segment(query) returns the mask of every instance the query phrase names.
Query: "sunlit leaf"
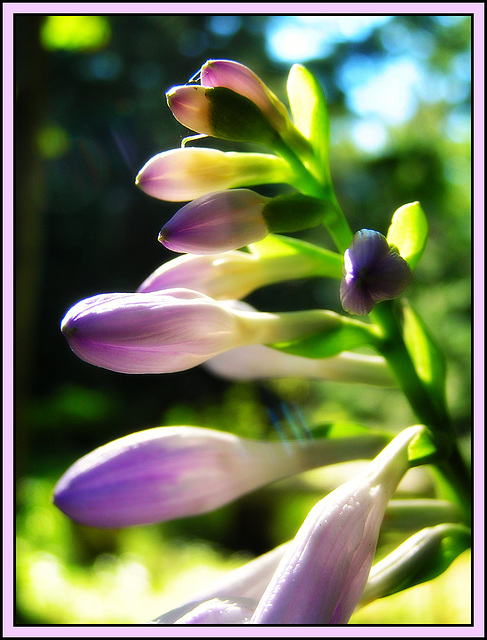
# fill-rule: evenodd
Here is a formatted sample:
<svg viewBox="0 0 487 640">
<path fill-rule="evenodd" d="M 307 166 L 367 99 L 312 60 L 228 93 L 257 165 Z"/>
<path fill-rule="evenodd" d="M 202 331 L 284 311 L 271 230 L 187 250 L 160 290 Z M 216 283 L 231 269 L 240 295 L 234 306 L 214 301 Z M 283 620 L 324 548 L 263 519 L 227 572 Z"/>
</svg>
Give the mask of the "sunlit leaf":
<svg viewBox="0 0 487 640">
<path fill-rule="evenodd" d="M 416 466 L 427 463 L 436 455 L 437 450 L 431 436 L 426 429 L 411 441 L 408 447 L 408 458 L 411 466 Z"/>
<path fill-rule="evenodd" d="M 418 262 L 423 252 L 427 240 L 428 230 L 427 219 L 418 201 L 401 206 L 394 214 L 387 235 L 387 240 L 390 245 L 395 245 L 398 249 L 400 254 L 408 263 L 411 268 L 414 268 Z"/>
<path fill-rule="evenodd" d="M 320 85 L 312 74 L 303 66 L 299 64 L 294 64 L 291 69 L 288 76 L 287 87 L 289 102 L 294 123 L 298 130 L 310 141 L 315 153 L 318 168 L 324 175 L 328 176 L 329 172 L 328 162 L 330 130 L 326 100 Z"/>
<path fill-rule="evenodd" d="M 436 343 L 430 331 L 421 318 L 414 310 L 408 301 L 404 301 L 403 310 L 403 327 L 404 341 L 412 359 L 419 377 L 423 382 L 435 395 L 442 404 L 445 392 L 446 365 L 443 353 Z"/>
<path fill-rule="evenodd" d="M 327 329 L 317 334 L 307 336 L 290 342 L 268 345 L 279 350 L 292 354 L 310 358 L 325 358 L 334 356 L 344 351 L 352 350 L 362 346 L 369 345 L 374 342 L 373 334 L 368 325 L 352 320 L 340 315 L 329 312 L 331 321 Z"/>
</svg>

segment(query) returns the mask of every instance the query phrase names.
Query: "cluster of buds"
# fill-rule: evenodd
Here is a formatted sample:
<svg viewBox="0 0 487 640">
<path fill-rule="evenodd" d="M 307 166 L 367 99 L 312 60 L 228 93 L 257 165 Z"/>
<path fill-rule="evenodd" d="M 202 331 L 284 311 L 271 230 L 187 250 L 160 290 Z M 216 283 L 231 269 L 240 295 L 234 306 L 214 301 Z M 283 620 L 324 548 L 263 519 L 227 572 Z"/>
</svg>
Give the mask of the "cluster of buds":
<svg viewBox="0 0 487 640">
<path fill-rule="evenodd" d="M 283 104 L 249 68 L 230 60 L 210 60 L 200 69 L 199 82 L 172 88 L 166 98 L 176 120 L 199 135 L 263 145 L 266 153 L 233 151 L 184 146 L 153 156 L 140 171 L 135 182 L 150 197 L 186 204 L 161 228 L 158 240 L 180 255 L 159 267 L 134 292 L 99 294 L 73 305 L 60 325 L 74 353 L 90 364 L 126 374 L 155 374 L 182 371 L 203 364 L 210 372 L 234 380 L 292 376 L 385 385 L 397 383 L 382 356 L 355 352 L 358 347 L 377 347 L 382 337 L 375 324 L 323 309 L 264 314 L 242 301 L 257 288 L 297 278 L 330 278 L 340 282 L 341 307 L 351 315 L 368 315 L 378 303 L 398 297 L 411 281 L 411 273 L 424 247 L 426 232 L 418 202 L 396 210 L 387 236 L 367 228 L 352 234 L 334 197 L 328 164 L 328 124 L 325 101 L 312 75 L 299 65 L 293 66 L 287 82 L 292 118 Z M 219 586 L 153 622 L 164 624 L 344 624 L 358 605 L 423 578 L 411 570 L 413 557 L 436 566 L 443 559 L 441 540 L 453 538 L 458 554 L 465 546 L 465 531 L 457 524 L 426 532 L 371 569 L 379 533 L 393 492 L 409 467 L 419 463 L 413 444 L 426 438 L 425 426 L 408 427 L 396 437 L 368 430 L 364 433 L 337 433 L 298 442 L 259 442 L 193 426 L 155 428 L 118 439 L 81 458 L 62 477 L 55 490 L 54 503 L 74 521 L 90 526 L 116 528 L 191 516 L 213 510 L 261 486 L 306 470 L 343 461 L 374 458 L 363 472 L 329 494 L 313 508 L 293 540 L 249 564 Z M 333 251 L 283 235 L 324 224 L 337 248 Z M 271 183 L 291 186 L 295 191 L 272 197 L 262 195 L 248 187 Z M 453 520 L 451 505 L 434 525 Z"/>
</svg>

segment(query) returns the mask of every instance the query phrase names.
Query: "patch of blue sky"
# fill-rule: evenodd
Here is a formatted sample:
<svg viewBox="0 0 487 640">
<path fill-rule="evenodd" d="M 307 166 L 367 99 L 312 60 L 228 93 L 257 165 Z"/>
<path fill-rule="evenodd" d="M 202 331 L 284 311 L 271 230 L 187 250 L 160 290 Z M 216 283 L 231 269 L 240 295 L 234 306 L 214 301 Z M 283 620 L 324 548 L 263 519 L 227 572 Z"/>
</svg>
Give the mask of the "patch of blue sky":
<svg viewBox="0 0 487 640">
<path fill-rule="evenodd" d="M 403 58 L 385 60 L 378 63 L 371 60 L 365 65 L 362 57 L 357 56 L 349 59 L 348 63 L 340 70 L 341 74 L 340 84 L 345 92 L 347 104 L 351 111 L 360 116 L 375 116 L 381 119 L 386 125 L 398 125 L 410 119 L 415 114 L 418 104 L 417 91 L 422 78 L 419 66 L 413 59 Z"/>
<path fill-rule="evenodd" d="M 270 57 L 276 61 L 291 63 L 303 62 L 329 55 L 337 44 L 349 41 L 359 41 L 365 39 L 376 27 L 381 26 L 390 20 L 392 16 L 352 15 L 328 15 L 324 16 L 316 15 L 306 16 L 272 16 L 267 25 L 267 46 Z"/>
</svg>

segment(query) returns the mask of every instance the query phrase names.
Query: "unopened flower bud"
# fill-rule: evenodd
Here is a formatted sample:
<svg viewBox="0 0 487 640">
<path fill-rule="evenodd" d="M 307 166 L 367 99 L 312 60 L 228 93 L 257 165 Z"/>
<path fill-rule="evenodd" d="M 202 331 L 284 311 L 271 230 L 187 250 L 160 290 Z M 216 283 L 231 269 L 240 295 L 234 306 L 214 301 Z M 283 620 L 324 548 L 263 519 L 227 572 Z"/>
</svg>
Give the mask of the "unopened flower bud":
<svg viewBox="0 0 487 640">
<path fill-rule="evenodd" d="M 412 280 L 412 274 L 409 265 L 399 254 L 395 248 L 389 245 L 386 238 L 379 232 L 367 229 L 363 229 L 355 234 L 351 245 L 345 252 L 344 260 L 345 274 L 340 287 L 340 296 L 342 305 L 345 311 L 357 315 L 367 315 L 377 303 L 395 298 L 400 295 Z"/>
<path fill-rule="evenodd" d="M 287 183 L 293 181 L 293 176 L 286 162 L 279 157 L 269 154 L 234 152 L 224 152 L 216 149 L 193 147 L 184 147 L 167 151 L 156 155 L 147 162 L 137 175 L 136 184 L 148 195 L 167 201 L 189 201 L 212 192 L 231 188 L 258 184 Z"/>
<path fill-rule="evenodd" d="M 235 61 L 218 59 L 220 60 L 208 60 L 201 69 L 200 74 L 201 85 L 208 87 L 225 87 L 249 99 L 258 107 L 281 137 L 287 144 L 298 152 L 311 153 L 311 148 L 304 137 L 298 131 L 291 120 L 285 106 L 258 76 L 249 68 Z"/>
<path fill-rule="evenodd" d="M 233 189 L 203 196 L 187 204 L 178 211 L 161 230 L 158 241 L 171 250 L 183 253 L 199 253 L 204 254 L 228 251 L 239 248 L 263 239 L 270 233 L 292 232 L 316 226 L 322 222 L 327 207 L 321 200 L 298 193 L 288 194 L 271 198 L 265 197 L 248 189 Z"/>
<path fill-rule="evenodd" d="M 288 117 L 287 110 L 274 94 L 254 72 L 244 65 L 232 60 L 209 60 L 203 66 L 200 73 L 201 85 L 207 87 L 225 87 L 246 97 L 257 105 L 277 130 L 281 130 L 286 124 Z"/>
<path fill-rule="evenodd" d="M 287 245 L 281 240 L 284 247 L 283 252 L 273 251 L 259 253 L 259 245 L 252 245 L 252 253 L 241 251 L 230 251 L 221 253 L 200 255 L 192 254 L 181 255 L 164 263 L 148 276 L 138 288 L 138 292 L 148 292 L 181 287 L 198 291 L 216 300 L 242 299 L 258 288 L 278 282 L 309 277 L 332 277 L 340 279 L 342 267 L 341 256 L 325 250 L 309 251 L 303 243 L 296 242 L 294 252 L 291 240 L 286 237 Z"/>
<path fill-rule="evenodd" d="M 234 189 L 228 191 L 216 192 L 199 198 L 181 208 L 162 229 L 159 236 L 159 241 L 170 250 L 178 252 L 202 254 L 224 252 L 239 248 L 262 239 L 269 233 L 262 212 L 267 198 L 247 189 Z"/>
<path fill-rule="evenodd" d="M 282 147 L 282 141 L 278 133 L 255 103 L 244 96 L 224 87 L 206 87 L 198 85 L 184 85 L 174 87 L 166 94 L 168 105 L 176 119 L 184 126 L 198 133 L 227 140 L 257 143 L 276 150 Z"/>
<path fill-rule="evenodd" d="M 166 291 L 150 293 L 115 293 L 98 295 L 79 302 L 68 311 L 61 324 L 61 329 L 74 353 L 87 362 L 113 371 L 125 373 L 162 373 L 179 371 L 193 367 L 224 349 L 237 345 L 241 337 L 236 316 L 201 293 L 184 289 L 171 289 Z"/>
<path fill-rule="evenodd" d="M 343 320 L 339 314 L 323 310 L 298 311 L 279 314 L 237 310 L 225 302 L 218 302 L 196 291 L 176 288 L 148 293 L 115 293 L 98 295 L 79 302 L 68 311 L 61 324 L 61 329 L 74 353 L 87 362 L 116 372 L 137 374 L 174 372 L 189 369 L 226 350 L 249 344 L 272 344 L 293 341 L 315 333 L 334 332 Z"/>
<path fill-rule="evenodd" d="M 153 428 L 118 439 L 91 452 L 72 465 L 59 481 L 55 489 L 54 502 L 69 517 L 82 524 L 104 528 L 115 528 L 163 521 L 206 513 L 222 506 L 268 483 L 311 468 L 376 453 L 384 444 L 386 436 L 371 434 L 366 437 L 282 442 L 266 442 L 241 438 L 235 435 L 210 429 L 187 426 Z"/>
<path fill-rule="evenodd" d="M 330 493 L 312 509 L 294 539 L 289 545 L 251 619 L 251 624 L 346 624 L 360 599 L 365 586 L 372 562 L 382 521 L 387 504 L 400 480 L 409 467 L 408 446 L 425 428 L 421 426 L 414 426 L 403 431 L 371 462 L 363 472 Z"/>
</svg>

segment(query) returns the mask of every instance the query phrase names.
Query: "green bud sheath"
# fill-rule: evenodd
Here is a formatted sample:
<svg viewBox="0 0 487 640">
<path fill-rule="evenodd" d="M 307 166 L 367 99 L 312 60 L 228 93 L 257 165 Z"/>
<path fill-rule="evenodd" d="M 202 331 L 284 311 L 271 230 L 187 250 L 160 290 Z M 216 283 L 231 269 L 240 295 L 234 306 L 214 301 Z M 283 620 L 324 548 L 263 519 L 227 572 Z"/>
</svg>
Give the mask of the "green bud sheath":
<svg viewBox="0 0 487 640">
<path fill-rule="evenodd" d="M 214 137 L 235 141 L 243 141 L 259 143 L 273 149 L 280 148 L 283 143 L 278 133 L 271 125 L 260 109 L 249 99 L 225 87 L 207 88 L 206 96 L 210 103 L 209 118 Z"/>
<path fill-rule="evenodd" d="M 322 224 L 327 207 L 323 200 L 300 193 L 293 193 L 275 197 L 269 200 L 265 205 L 262 212 L 266 225 L 271 233 L 293 232 L 317 226 Z"/>
</svg>

